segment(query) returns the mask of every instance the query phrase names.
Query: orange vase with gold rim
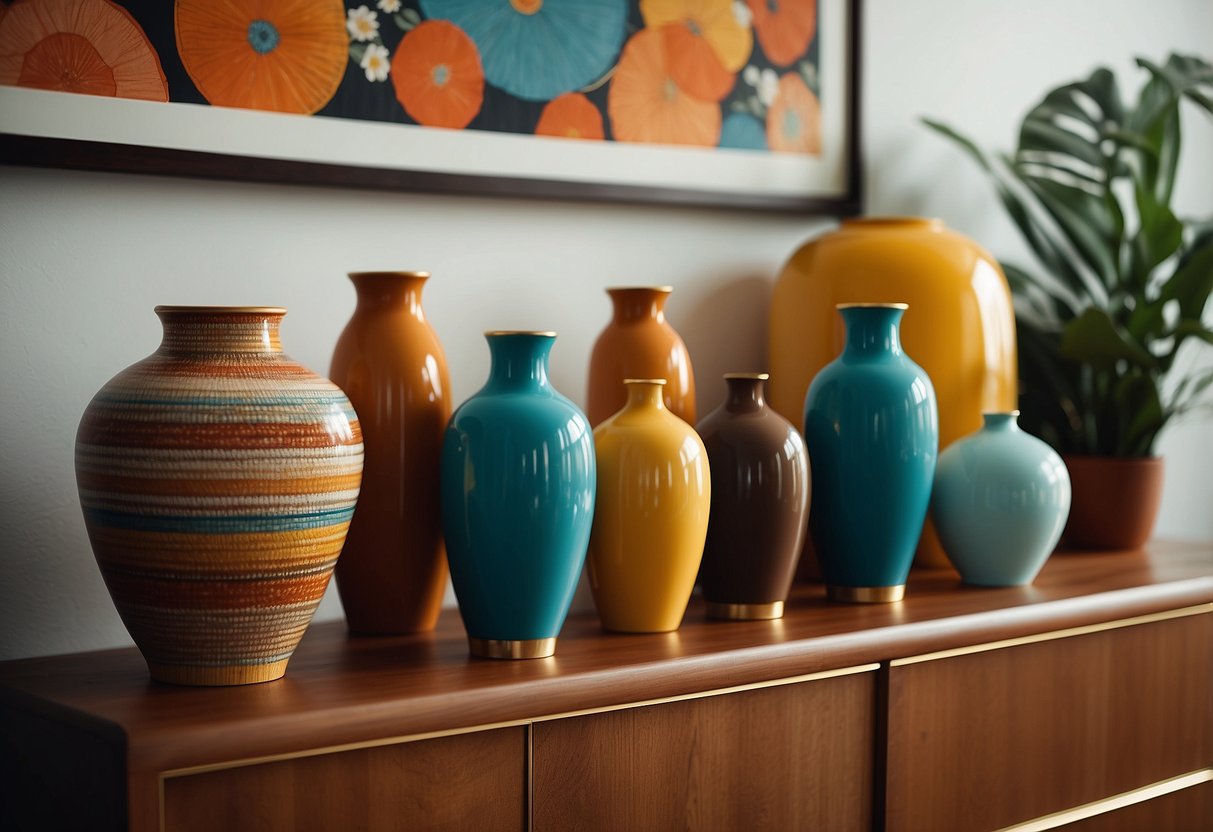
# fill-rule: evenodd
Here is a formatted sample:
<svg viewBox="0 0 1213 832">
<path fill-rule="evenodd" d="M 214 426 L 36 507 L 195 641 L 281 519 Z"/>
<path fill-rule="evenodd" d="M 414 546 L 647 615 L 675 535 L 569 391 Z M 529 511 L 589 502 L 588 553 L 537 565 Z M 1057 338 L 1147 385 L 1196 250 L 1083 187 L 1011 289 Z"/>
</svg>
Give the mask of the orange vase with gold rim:
<svg viewBox="0 0 1213 832">
<path fill-rule="evenodd" d="M 929 375 L 938 398 L 940 449 L 982 427 L 982 412 L 1014 410 L 1018 398 L 1015 324 L 1010 292 L 1000 266 L 983 248 L 934 219 L 893 217 L 845 220 L 839 229 L 807 243 L 792 255 L 777 280 L 771 304 L 769 339 L 770 373 L 769 402 L 778 412 L 799 425 L 810 381 L 841 352 L 845 330 L 835 306 L 850 303 L 907 303 L 915 312 L 900 329 L 903 347 Z M 926 524 L 915 560 L 921 565 L 948 566 L 948 562 L 931 523 Z"/>
<path fill-rule="evenodd" d="M 624 407 L 628 400 L 624 380 L 631 378 L 654 378 L 666 380 L 663 397 L 665 407 L 677 417 L 692 425 L 697 422 L 694 375 L 689 352 L 682 339 L 664 317 L 665 304 L 673 290 L 670 286 L 611 287 L 606 290 L 613 304 L 613 317 L 594 344 L 590 361 L 587 412 L 592 426 L 597 426 Z"/>
<path fill-rule="evenodd" d="M 355 311 L 337 343 L 330 370 L 331 380 L 343 388 L 360 415 L 366 450 L 363 499 L 354 515 L 343 555 L 336 571 L 337 585 L 350 629 L 361 634 L 399 634 L 426 631 L 435 626 L 445 592 L 448 570 L 441 529 L 438 491 L 442 436 L 451 413 L 450 384 L 443 349 L 422 308 L 422 290 L 430 275 L 425 272 L 365 272 L 349 274 L 358 296 Z"/>
</svg>

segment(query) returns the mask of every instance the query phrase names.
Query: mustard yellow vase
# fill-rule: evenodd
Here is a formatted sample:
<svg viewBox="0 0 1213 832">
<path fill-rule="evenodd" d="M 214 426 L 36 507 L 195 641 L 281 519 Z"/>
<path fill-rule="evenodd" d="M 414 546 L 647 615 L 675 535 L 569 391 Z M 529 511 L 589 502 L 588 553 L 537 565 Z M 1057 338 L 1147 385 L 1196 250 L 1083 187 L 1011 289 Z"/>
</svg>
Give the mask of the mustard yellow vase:
<svg viewBox="0 0 1213 832">
<path fill-rule="evenodd" d="M 624 632 L 666 632 L 678 629 L 690 598 L 703 552 L 710 509 L 710 472 L 705 446 L 693 428 L 665 408 L 662 392 L 665 380 L 626 380 L 627 405 L 593 431 L 598 469 L 597 500 L 587 562 L 593 596 L 605 629 Z"/>
<path fill-rule="evenodd" d="M 771 304 L 769 339 L 770 375 L 769 404 L 786 418 L 799 425 L 811 379 L 840 354 L 846 332 L 835 306 L 850 303 L 907 303 L 914 312 L 901 327 L 903 349 L 928 373 L 938 398 L 940 450 L 983 426 L 982 412 L 1014 410 L 1017 397 L 1016 335 L 1010 291 L 998 263 L 976 243 L 946 228 L 940 220 L 913 218 L 864 218 L 844 221 L 839 229 L 809 242 L 794 253 L 777 280 Z M 916 555 L 919 565 L 948 566 L 932 524 L 928 522 Z"/>
</svg>

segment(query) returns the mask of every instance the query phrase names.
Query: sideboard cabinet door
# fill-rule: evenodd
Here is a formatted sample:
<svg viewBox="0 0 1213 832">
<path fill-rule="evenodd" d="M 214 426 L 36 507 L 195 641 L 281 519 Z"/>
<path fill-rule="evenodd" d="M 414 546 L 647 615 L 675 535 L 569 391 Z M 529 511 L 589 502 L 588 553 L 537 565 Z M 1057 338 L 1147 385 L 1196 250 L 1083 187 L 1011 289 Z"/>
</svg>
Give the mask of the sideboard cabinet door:
<svg viewBox="0 0 1213 832">
<path fill-rule="evenodd" d="M 646 830 L 863 830 L 871 827 L 876 672 L 863 673 L 536 723 L 534 727 L 533 772 L 534 832 Z"/>
<path fill-rule="evenodd" d="M 213 831 L 288 832 L 312 830 L 410 830 L 468 830 L 472 832 L 517 832 L 526 828 L 526 727 L 515 727 L 240 766 L 165 778 L 164 790 L 165 829 L 169 832 Z"/>
<path fill-rule="evenodd" d="M 1204 613 L 907 664 L 894 663 L 889 672 L 887 831 L 994 830 L 1086 804 L 1208 767 L 1213 761 L 1213 614 Z"/>
</svg>

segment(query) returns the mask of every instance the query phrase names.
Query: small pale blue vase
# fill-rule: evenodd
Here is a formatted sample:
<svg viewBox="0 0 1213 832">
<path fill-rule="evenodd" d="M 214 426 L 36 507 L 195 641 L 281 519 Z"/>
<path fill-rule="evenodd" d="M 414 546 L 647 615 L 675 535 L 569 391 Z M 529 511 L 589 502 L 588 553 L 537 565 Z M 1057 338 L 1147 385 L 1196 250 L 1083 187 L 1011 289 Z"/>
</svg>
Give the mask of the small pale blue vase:
<svg viewBox="0 0 1213 832">
<path fill-rule="evenodd" d="M 1071 486 L 1068 472 L 1061 458 L 1049 445 L 1017 427 L 1018 410 L 1007 413 L 985 413 L 983 429 L 954 443 L 941 454 L 935 480 L 931 511 L 944 550 L 966 583 L 982 586 L 1011 586 L 1028 584 L 1034 579 L 1059 541 L 1070 510 Z"/>
<path fill-rule="evenodd" d="M 549 332 L 487 332 L 492 365 L 487 383 L 453 413 L 443 440 L 441 476 L 442 520 L 452 581 L 473 654 L 493 658 L 539 658 L 552 655 L 584 565 L 594 512 L 596 470 L 593 437 L 586 415 L 549 383 L 548 360 L 556 335 Z"/>
<path fill-rule="evenodd" d="M 938 450 L 938 411 L 933 387 L 928 375 L 901 350 L 899 326 L 906 304 L 839 304 L 847 334 L 842 354 L 817 374 L 806 395 L 804 436 L 812 464 L 813 503 L 808 525 L 830 599 L 851 602 L 889 602 L 901 599 L 928 507 Z"/>
</svg>

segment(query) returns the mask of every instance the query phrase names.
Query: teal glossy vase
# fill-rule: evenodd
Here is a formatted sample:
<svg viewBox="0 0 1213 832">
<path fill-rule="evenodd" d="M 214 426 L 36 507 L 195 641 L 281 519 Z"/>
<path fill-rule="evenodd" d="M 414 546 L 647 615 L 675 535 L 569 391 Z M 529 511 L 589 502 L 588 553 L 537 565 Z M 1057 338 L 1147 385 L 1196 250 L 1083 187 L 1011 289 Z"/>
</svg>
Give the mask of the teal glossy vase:
<svg viewBox="0 0 1213 832">
<path fill-rule="evenodd" d="M 944 550 L 966 583 L 982 586 L 1011 586 L 1028 584 L 1035 578 L 1060 539 L 1071 505 L 1071 483 L 1063 459 L 1047 444 L 1017 427 L 1018 411 L 983 414 L 983 429 L 953 444 L 940 455 L 930 509 Z"/>
<path fill-rule="evenodd" d="M 808 527 L 831 600 L 858 602 L 889 602 L 901 599 L 928 508 L 938 451 L 938 412 L 933 386 L 927 374 L 902 351 L 898 329 L 906 304 L 839 304 L 846 331 L 843 352 L 814 378 L 806 395 L 804 435 L 810 457 L 813 501 Z"/>
<path fill-rule="evenodd" d="M 453 413 L 443 439 L 441 470 L 442 521 L 452 581 L 473 654 L 493 658 L 538 658 L 552 655 L 584 566 L 594 512 L 596 469 L 593 435 L 585 414 L 550 384 L 547 362 L 556 336 L 549 332 L 487 332 L 492 364 L 487 383 Z"/>
</svg>

